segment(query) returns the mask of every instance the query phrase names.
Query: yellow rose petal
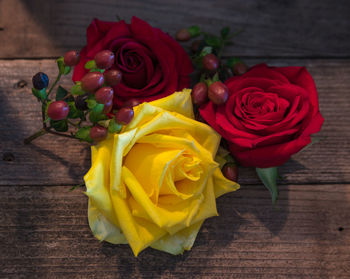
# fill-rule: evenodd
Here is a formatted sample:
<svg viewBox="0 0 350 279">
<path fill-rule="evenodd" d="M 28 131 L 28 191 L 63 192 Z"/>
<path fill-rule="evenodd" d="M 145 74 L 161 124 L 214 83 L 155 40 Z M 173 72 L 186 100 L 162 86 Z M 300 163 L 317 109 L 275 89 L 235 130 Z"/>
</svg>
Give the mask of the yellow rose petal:
<svg viewBox="0 0 350 279">
<path fill-rule="evenodd" d="M 227 180 L 222 174 L 218 163 L 214 161 L 220 142 L 220 136 L 207 125 L 193 120 L 193 110 L 191 101 L 190 90 L 183 90 L 160 100 L 142 104 L 134 108 L 135 116 L 129 125 L 124 126 L 120 134 L 109 135 L 107 139 L 91 148 L 92 166 L 84 178 L 87 186 L 86 194 L 89 198 L 89 225 L 96 238 L 113 243 L 129 243 L 135 255 L 149 246 L 173 254 L 178 254 L 190 249 L 204 220 L 210 217 L 218 215 L 216 207 L 216 197 L 239 188 L 237 183 Z M 225 163 L 221 159 L 220 164 Z"/>
</svg>

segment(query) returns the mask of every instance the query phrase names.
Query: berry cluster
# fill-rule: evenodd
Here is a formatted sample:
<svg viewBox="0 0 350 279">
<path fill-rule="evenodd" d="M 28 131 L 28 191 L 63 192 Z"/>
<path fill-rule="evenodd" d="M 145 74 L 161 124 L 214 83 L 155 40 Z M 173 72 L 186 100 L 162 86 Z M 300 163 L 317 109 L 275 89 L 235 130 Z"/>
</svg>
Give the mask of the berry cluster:
<svg viewBox="0 0 350 279">
<path fill-rule="evenodd" d="M 138 100 L 132 99 L 125 103 L 123 107 L 118 110 L 112 111 L 113 105 L 114 87 L 121 81 L 122 77 L 121 71 L 112 68 L 115 60 L 115 56 L 113 52 L 108 50 L 104 50 L 97 53 L 93 60 L 86 62 L 85 67 L 89 71 L 82 79 L 74 84 L 70 90 L 67 90 L 61 86 L 57 88 L 55 100 L 50 100 L 50 95 L 60 79 L 62 75 L 66 75 L 71 71 L 71 67 L 75 66 L 79 63 L 80 57 L 78 51 L 69 51 L 62 57 L 57 60 L 59 71 L 58 77 L 52 86 L 48 90 L 49 82 L 49 77 L 44 73 L 40 72 L 33 76 L 33 87 L 32 92 L 42 103 L 43 129 L 37 133 L 25 140 L 26 143 L 45 133 L 51 133 L 62 136 L 79 139 L 90 143 L 100 141 L 106 138 L 109 133 L 121 132 L 122 125 L 127 125 L 133 118 L 134 114 L 133 107 L 139 104 Z M 69 130 L 71 125 L 71 129 L 70 134 L 64 133 Z"/>
<path fill-rule="evenodd" d="M 195 65 L 200 72 L 200 78 L 198 83 L 194 85 L 192 92 L 192 100 L 195 106 L 199 106 L 208 102 L 208 99 L 217 105 L 222 105 L 228 100 L 228 90 L 225 84 L 221 80 L 225 80 L 233 75 L 240 75 L 245 73 L 248 69 L 247 65 L 239 59 L 234 57 L 228 57 L 225 62 L 221 57 L 224 48 L 226 45 L 231 44 L 231 39 L 239 33 L 235 33 L 231 34 L 228 27 L 222 28 L 220 36 L 216 36 L 208 33 L 202 32 L 198 26 L 193 26 L 186 29 L 182 29 L 177 32 L 175 38 L 179 41 L 188 41 L 192 38 L 201 36 L 203 37 L 192 42 L 191 49 L 193 56 L 193 60 Z"/>
<path fill-rule="evenodd" d="M 84 65 L 88 72 L 68 90 L 59 85 L 56 90 L 55 100 L 50 99 L 51 94 L 62 76 L 70 73 L 71 69 L 80 62 L 79 52 L 71 50 L 57 60 L 59 72 L 56 79 L 49 89 L 49 77 L 44 73 L 40 72 L 33 76 L 33 87 L 32 92 L 42 104 L 42 110 L 43 128 L 35 134 L 25 140 L 25 144 L 46 133 L 77 139 L 91 143 L 100 141 L 106 138 L 109 133 L 119 133 L 124 125 L 129 124 L 134 116 L 133 107 L 141 103 L 136 99 L 131 99 L 124 103 L 123 107 L 118 110 L 113 110 L 114 87 L 122 80 L 122 72 L 114 67 L 115 63 L 115 54 L 109 50 L 102 50 L 95 55 L 94 59 L 89 61 Z M 216 36 L 208 33 L 202 32 L 197 25 L 178 31 L 175 38 L 179 41 L 188 41 L 192 38 L 199 37 L 191 44 L 192 58 L 193 62 L 199 74 L 192 91 L 192 99 L 197 120 L 201 121 L 198 111 L 199 107 L 210 101 L 218 106 L 223 105 L 229 97 L 228 89 L 223 81 L 232 76 L 244 74 L 248 69 L 247 65 L 237 58 L 231 57 L 222 58 L 223 49 L 237 33 L 232 35 L 228 27 L 222 29 L 220 35 Z M 236 181 L 238 172 L 237 165 L 226 150 L 223 156 L 228 163 L 223 166 L 222 171 L 226 178 Z"/>
<path fill-rule="evenodd" d="M 216 36 L 208 33 L 202 32 L 198 26 L 192 26 L 186 29 L 182 29 L 177 32 L 175 37 L 177 41 L 184 42 L 196 37 L 201 37 L 192 42 L 191 49 L 193 55 L 192 59 L 199 73 L 199 78 L 193 87 L 192 92 L 192 101 L 197 112 L 196 117 L 198 121 L 203 121 L 198 112 L 198 107 L 207 103 L 209 100 L 217 106 L 223 105 L 227 100 L 229 96 L 229 92 L 227 87 L 223 81 L 235 75 L 242 75 L 248 71 L 248 66 L 238 58 L 232 57 L 222 58 L 223 49 L 226 45 L 231 44 L 231 39 L 240 32 L 231 34 L 228 27 L 221 29 L 220 35 Z M 237 182 L 238 174 L 238 168 L 232 157 L 227 151 L 221 151 L 227 163 L 222 168 L 222 172 L 226 178 Z M 225 144 L 224 139 L 222 144 Z"/>
</svg>

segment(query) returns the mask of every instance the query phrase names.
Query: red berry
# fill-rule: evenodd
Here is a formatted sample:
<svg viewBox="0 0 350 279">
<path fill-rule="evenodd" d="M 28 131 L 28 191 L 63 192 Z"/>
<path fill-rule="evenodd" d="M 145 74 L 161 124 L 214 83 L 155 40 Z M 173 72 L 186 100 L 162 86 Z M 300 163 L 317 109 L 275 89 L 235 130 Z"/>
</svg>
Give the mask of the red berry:
<svg viewBox="0 0 350 279">
<path fill-rule="evenodd" d="M 103 140 L 107 137 L 108 133 L 108 130 L 102 126 L 96 125 L 90 129 L 90 135 L 91 139 L 97 142 Z"/>
<path fill-rule="evenodd" d="M 237 182 L 238 176 L 238 168 L 236 164 L 231 163 L 227 163 L 223 166 L 222 171 L 223 175 L 228 179 L 232 181 L 233 181 Z"/>
<path fill-rule="evenodd" d="M 223 104 L 227 101 L 228 97 L 228 90 L 227 86 L 220 81 L 218 81 L 213 83 L 209 86 L 208 95 L 209 98 L 214 104 L 219 105 Z"/>
<path fill-rule="evenodd" d="M 205 55 L 202 60 L 203 68 L 208 71 L 210 72 L 214 72 L 218 69 L 219 65 L 219 59 L 215 55 L 210 53 L 210 54 Z"/>
<path fill-rule="evenodd" d="M 102 50 L 96 54 L 94 59 L 96 64 L 99 69 L 109 69 L 113 65 L 115 60 L 115 56 L 113 52 L 109 50 Z"/>
<path fill-rule="evenodd" d="M 132 108 L 124 107 L 120 109 L 119 109 L 116 114 L 116 118 L 115 116 L 116 122 L 117 122 L 121 124 L 126 125 L 130 123 L 134 116 L 134 112 Z"/>
<path fill-rule="evenodd" d="M 102 104 L 106 104 L 108 102 L 112 100 L 114 92 L 112 88 L 110 87 L 101 87 L 103 88 L 98 89 L 95 94 L 96 101 Z"/>
<path fill-rule="evenodd" d="M 243 62 L 239 62 L 235 63 L 232 69 L 233 73 L 236 75 L 241 75 L 247 72 L 248 70 L 248 66 Z"/>
<path fill-rule="evenodd" d="M 56 120 L 61 120 L 66 118 L 69 112 L 69 107 L 67 103 L 63 101 L 55 101 L 51 103 L 50 102 L 47 113 L 49 117 L 53 120 L 58 121 Z"/>
<path fill-rule="evenodd" d="M 112 69 L 104 72 L 104 77 L 106 81 L 107 84 L 111 86 L 115 86 L 121 81 L 122 77 L 122 72 L 120 70 L 116 69 Z"/>
<path fill-rule="evenodd" d="M 104 104 L 103 113 L 107 114 L 108 113 L 112 110 L 113 105 L 113 101 L 111 98 L 111 100 Z"/>
<path fill-rule="evenodd" d="M 126 107 L 131 108 L 139 105 L 140 103 L 141 102 L 137 99 L 135 98 L 131 98 L 133 99 L 130 99 L 125 102 L 124 101 L 123 107 Z"/>
<path fill-rule="evenodd" d="M 72 50 L 67 52 L 66 52 L 64 56 L 64 61 L 65 65 L 70 66 L 70 67 L 75 66 L 79 63 L 80 57 L 79 52 L 75 51 L 76 50 Z"/>
<path fill-rule="evenodd" d="M 208 88 L 205 82 L 199 82 L 193 87 L 192 92 L 192 100 L 193 104 L 198 105 L 198 106 L 203 104 L 207 102 L 208 98 Z"/>
<path fill-rule="evenodd" d="M 93 92 L 94 92 L 103 85 L 104 81 L 104 77 L 102 73 L 98 72 L 88 72 L 81 80 L 81 85 L 84 91 L 92 93 Z"/>
<path fill-rule="evenodd" d="M 187 41 L 191 39 L 191 35 L 189 31 L 186 29 L 182 29 L 178 30 L 175 36 L 175 37 L 177 41 Z"/>
</svg>

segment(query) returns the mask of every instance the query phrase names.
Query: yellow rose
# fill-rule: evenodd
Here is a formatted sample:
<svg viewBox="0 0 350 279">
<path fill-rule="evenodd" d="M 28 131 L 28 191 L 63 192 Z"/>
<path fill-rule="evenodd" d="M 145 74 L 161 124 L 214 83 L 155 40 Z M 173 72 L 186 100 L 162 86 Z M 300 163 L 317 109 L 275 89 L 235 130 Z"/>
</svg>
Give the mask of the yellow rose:
<svg viewBox="0 0 350 279">
<path fill-rule="evenodd" d="M 208 217 L 217 216 L 216 197 L 239 188 L 237 183 L 225 179 L 214 159 L 220 142 L 220 136 L 207 125 L 194 120 L 190 94 L 190 90 L 184 90 L 162 99 L 134 107 L 135 116 L 131 123 L 125 127 L 120 134 L 110 134 L 107 139 L 91 148 L 92 166 L 84 178 L 89 199 L 88 219 L 91 229 L 96 238 L 116 244 L 129 244 L 136 255 L 148 246 L 173 254 L 178 254 L 190 249 L 203 222 Z"/>
</svg>

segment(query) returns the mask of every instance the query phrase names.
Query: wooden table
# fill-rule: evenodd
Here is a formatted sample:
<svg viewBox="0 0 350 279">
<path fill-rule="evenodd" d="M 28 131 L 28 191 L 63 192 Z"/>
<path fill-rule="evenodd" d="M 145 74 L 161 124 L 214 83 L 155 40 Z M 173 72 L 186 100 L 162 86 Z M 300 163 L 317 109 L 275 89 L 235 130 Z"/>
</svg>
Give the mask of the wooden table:
<svg viewBox="0 0 350 279">
<path fill-rule="evenodd" d="M 285 278 L 350 278 L 350 58 L 350 4 L 349 0 L 243 1 L 207 0 L 199 1 L 123 0 L 119 1 L 75 0 L 70 1 L 20 0 L 1 0 L 0 5 L 0 207 L 0 278 Z M 70 49 L 79 49 L 85 42 L 85 28 L 93 17 L 115 21 L 117 14 L 128 20 L 134 14 L 173 34 L 180 27 L 198 24 L 208 31 L 216 31 L 225 24 L 237 30 L 243 27 L 245 31 L 236 40 L 236 44 L 225 53 L 243 57 L 250 66 L 263 61 L 273 65 L 305 65 L 314 77 L 319 91 L 320 108 L 325 120 L 320 136 L 320 142 L 294 156 L 281 170 L 284 180 L 280 182 L 280 198 L 276 209 L 272 207 L 270 197 L 252 170 L 240 169 L 241 190 L 227 195 L 218 200 L 219 217 L 207 220 L 199 234 L 193 249 L 179 256 L 173 256 L 147 248 L 136 259 L 127 245 L 116 246 L 97 241 L 91 234 L 87 221 L 87 198 L 78 190 L 70 192 L 71 186 L 79 183 L 89 167 L 89 147 L 46 135 L 27 146 L 22 143 L 24 138 L 40 128 L 40 106 L 30 94 L 31 76 L 40 70 L 55 77 L 56 67 L 54 59 Z"/>
</svg>

